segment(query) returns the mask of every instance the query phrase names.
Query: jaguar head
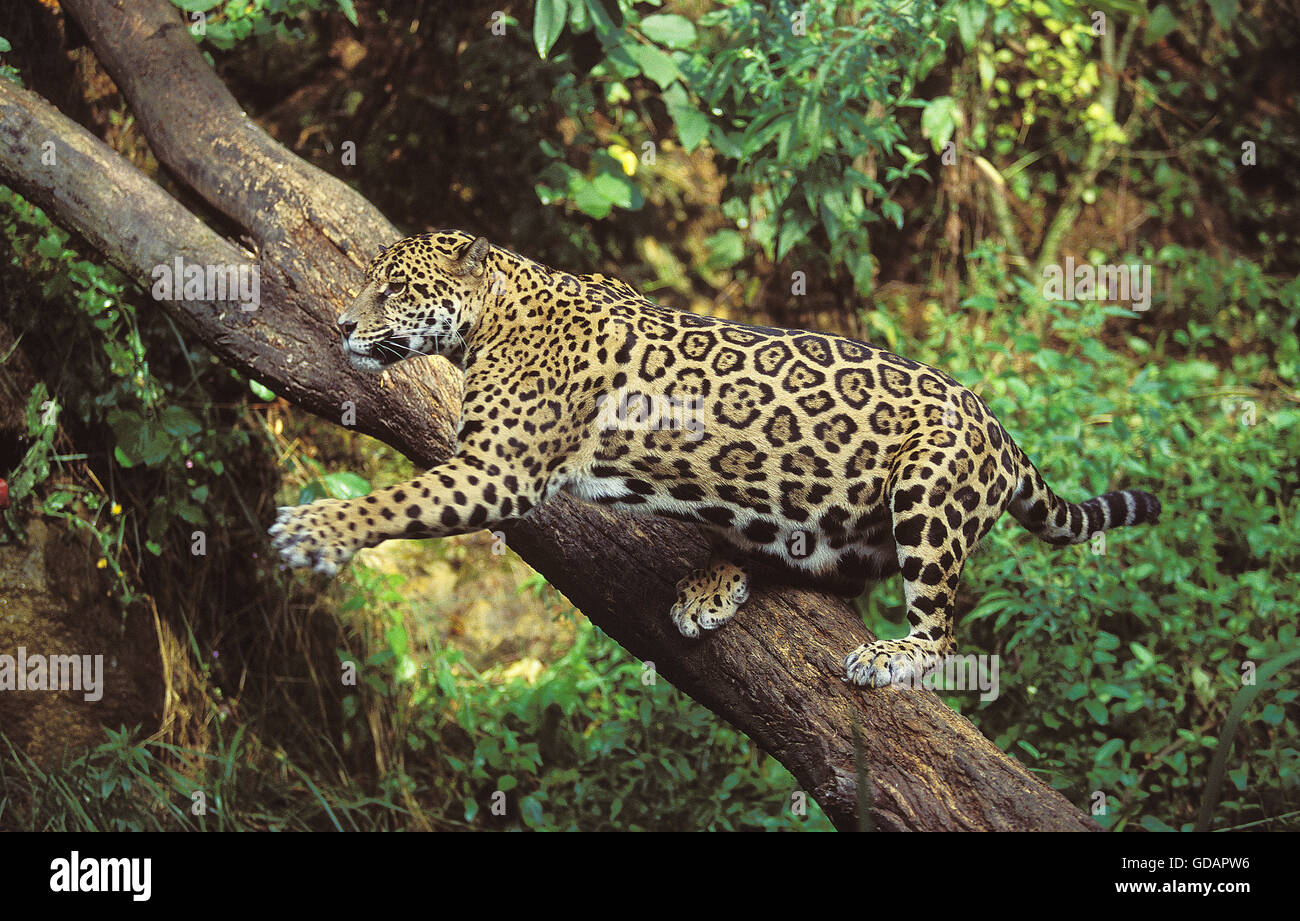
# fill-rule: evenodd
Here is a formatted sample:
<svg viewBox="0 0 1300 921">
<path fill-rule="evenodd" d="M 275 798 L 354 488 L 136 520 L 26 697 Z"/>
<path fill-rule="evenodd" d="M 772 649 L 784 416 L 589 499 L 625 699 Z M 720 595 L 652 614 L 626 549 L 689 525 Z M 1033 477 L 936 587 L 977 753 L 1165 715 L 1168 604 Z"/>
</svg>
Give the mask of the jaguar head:
<svg viewBox="0 0 1300 921">
<path fill-rule="evenodd" d="M 456 362 L 463 362 L 467 341 L 483 308 L 486 289 L 486 261 L 492 248 L 486 239 L 454 231 L 416 235 L 382 249 L 366 269 L 364 285 L 354 301 L 338 318 L 344 354 L 354 367 L 375 373 L 412 356 L 441 354 Z"/>
</svg>

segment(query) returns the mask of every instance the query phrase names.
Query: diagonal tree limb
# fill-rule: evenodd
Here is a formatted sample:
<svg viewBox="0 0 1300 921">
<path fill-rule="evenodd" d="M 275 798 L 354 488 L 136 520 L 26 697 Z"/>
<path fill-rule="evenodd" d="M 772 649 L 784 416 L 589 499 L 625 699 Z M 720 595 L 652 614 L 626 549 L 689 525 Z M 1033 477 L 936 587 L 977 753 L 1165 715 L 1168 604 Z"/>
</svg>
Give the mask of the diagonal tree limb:
<svg viewBox="0 0 1300 921">
<path fill-rule="evenodd" d="M 693 643 L 680 638 L 667 617 L 675 580 L 707 554 L 699 534 L 672 521 L 621 518 L 565 498 L 544 505 L 509 533 L 510 544 L 596 623 L 672 682 L 747 734 L 786 765 L 841 830 L 858 827 L 853 727 L 860 726 L 875 826 L 887 830 L 1096 830 L 1096 825 L 927 692 L 892 688 L 868 692 L 844 685 L 842 656 L 869 636 L 846 604 L 819 594 L 787 590 L 758 592 L 726 629 Z M 370 252 L 400 235 L 360 195 L 295 158 L 251 125 L 202 60 L 173 8 L 162 0 L 64 0 L 131 103 L 160 161 L 259 242 L 262 309 L 239 316 L 210 304 L 180 301 L 163 304 L 220 357 L 312 411 L 337 420 L 343 400 L 355 401 L 358 429 L 381 438 L 420 463 L 432 465 L 449 453 L 458 400 L 458 375 L 440 359 L 409 362 L 386 385 L 351 371 L 338 354 L 333 323 Z M 213 233 L 121 158 L 30 93 L 0 80 L 0 178 L 45 208 L 55 220 L 80 232 L 127 274 L 149 288 L 151 268 L 180 256 L 202 264 L 230 264 L 252 258 Z M 38 154 L 45 138 L 62 146 L 56 165 L 45 167 Z"/>
</svg>

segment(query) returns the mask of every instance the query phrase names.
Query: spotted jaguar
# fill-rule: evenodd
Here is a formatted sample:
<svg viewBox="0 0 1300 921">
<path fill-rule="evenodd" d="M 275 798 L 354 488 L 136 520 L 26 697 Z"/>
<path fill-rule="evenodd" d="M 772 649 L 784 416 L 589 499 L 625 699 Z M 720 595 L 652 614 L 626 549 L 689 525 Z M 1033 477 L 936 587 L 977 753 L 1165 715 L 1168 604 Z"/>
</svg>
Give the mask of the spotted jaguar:
<svg viewBox="0 0 1300 921">
<path fill-rule="evenodd" d="M 1056 544 L 1076 543 L 1114 527 L 1157 522 L 1161 503 L 1148 492 L 1124 489 L 1072 504 L 1056 495 L 979 396 L 942 371 L 842 335 L 748 325 L 659 306 L 616 277 L 560 272 L 459 230 L 415 235 L 384 249 L 368 266 L 359 295 L 337 320 L 345 356 L 356 368 L 376 373 L 413 356 L 443 355 L 463 368 L 463 398 L 455 454 L 427 474 L 357 499 L 327 499 L 280 509 L 270 535 L 287 564 L 333 574 L 359 549 L 390 539 L 439 537 L 508 525 L 561 491 L 624 512 L 668 516 L 703 527 L 712 539 L 713 557 L 679 581 L 670 619 L 686 638 L 719 628 L 735 616 L 758 581 L 804 586 L 853 597 L 871 580 L 902 574 L 909 632 L 906 638 L 862 644 L 843 661 L 849 681 L 872 687 L 919 680 L 952 651 L 957 588 L 963 565 L 1005 509 L 1037 538 Z"/>
</svg>

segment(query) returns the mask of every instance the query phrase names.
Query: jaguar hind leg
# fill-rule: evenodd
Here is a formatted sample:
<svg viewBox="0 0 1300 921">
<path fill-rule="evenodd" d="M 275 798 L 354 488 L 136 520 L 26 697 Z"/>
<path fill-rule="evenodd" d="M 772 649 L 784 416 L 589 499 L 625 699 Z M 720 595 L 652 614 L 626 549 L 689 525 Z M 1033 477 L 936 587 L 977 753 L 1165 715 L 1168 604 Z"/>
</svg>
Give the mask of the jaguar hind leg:
<svg viewBox="0 0 1300 921">
<path fill-rule="evenodd" d="M 993 524 L 1006 502 L 1006 478 L 989 457 L 980 462 L 959 447 L 952 433 L 939 430 L 900 458 L 889 489 L 892 534 L 903 579 L 909 634 L 905 638 L 862 644 L 843 661 L 850 682 L 876 687 L 896 684 L 915 687 L 954 650 L 954 627 L 957 587 L 966 557 Z"/>
<path fill-rule="evenodd" d="M 749 580 L 745 571 L 734 563 L 716 557 L 704 567 L 690 573 L 678 582 L 675 602 L 670 612 L 673 622 L 682 634 L 691 638 L 697 637 L 701 629 L 710 630 L 719 628 L 733 617 L 749 596 Z"/>
</svg>

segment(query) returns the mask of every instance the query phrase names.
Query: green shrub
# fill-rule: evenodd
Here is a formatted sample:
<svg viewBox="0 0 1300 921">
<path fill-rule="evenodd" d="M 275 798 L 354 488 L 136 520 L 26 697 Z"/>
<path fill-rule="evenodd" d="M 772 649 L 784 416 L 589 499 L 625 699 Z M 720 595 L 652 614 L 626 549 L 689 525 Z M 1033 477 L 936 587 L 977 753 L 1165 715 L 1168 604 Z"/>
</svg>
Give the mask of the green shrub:
<svg viewBox="0 0 1300 921">
<path fill-rule="evenodd" d="M 369 745 L 367 725 L 377 706 L 387 713 L 403 755 L 409 775 L 388 778 L 429 804 L 431 815 L 462 819 L 467 826 L 545 830 L 828 830 L 829 822 L 810 799 L 806 817 L 791 812 L 798 784 L 779 763 L 755 750 L 742 736 L 647 669 L 586 620 L 579 623 L 571 650 L 530 679 L 506 675 L 499 666 L 484 674 L 474 672 L 460 652 L 440 647 L 416 650 L 404 625 L 406 616 L 437 616 L 416 610 L 396 590 L 401 581 L 356 569 L 357 592 L 346 606 L 382 621 L 382 649 L 355 663 L 361 680 L 344 705 L 352 741 Z"/>
</svg>

